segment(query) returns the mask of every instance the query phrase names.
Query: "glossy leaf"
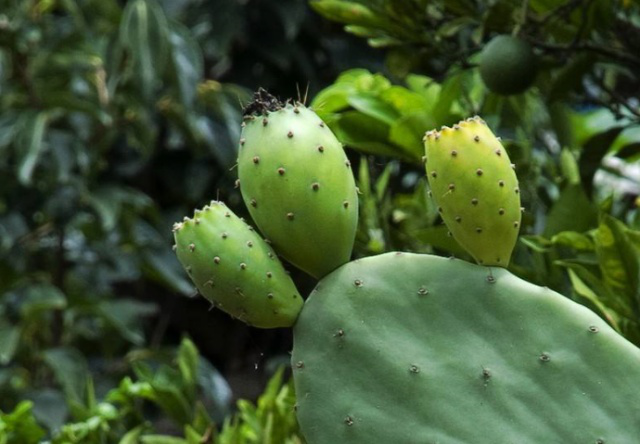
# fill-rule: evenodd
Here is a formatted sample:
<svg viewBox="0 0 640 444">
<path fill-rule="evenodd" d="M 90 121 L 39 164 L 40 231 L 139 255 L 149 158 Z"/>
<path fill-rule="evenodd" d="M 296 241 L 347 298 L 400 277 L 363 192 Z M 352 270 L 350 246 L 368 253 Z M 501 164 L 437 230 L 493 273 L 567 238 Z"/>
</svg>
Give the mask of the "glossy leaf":
<svg viewBox="0 0 640 444">
<path fill-rule="evenodd" d="M 629 299 L 628 304 L 633 307 L 636 316 L 640 315 L 640 248 L 631 241 L 627 235 L 628 230 L 622 223 L 607 215 L 604 215 L 595 236 L 596 242 L 596 250 L 598 254 L 600 266 L 603 274 L 605 283 L 616 293 Z"/>
<path fill-rule="evenodd" d="M 55 377 L 69 399 L 81 405 L 84 403 L 86 397 L 87 379 L 89 372 L 85 357 L 76 348 L 66 347 L 59 347 L 47 350 L 43 354 L 43 358 L 48 367 L 52 370 Z"/>
<path fill-rule="evenodd" d="M 582 187 L 578 185 L 568 185 L 562 190 L 558 199 L 553 205 L 547 216 L 546 225 L 544 231 L 544 235 L 548 237 L 563 231 L 569 231 L 584 232 L 596 226 L 597 222 L 597 215 L 593 205 L 586 195 Z"/>
<path fill-rule="evenodd" d="M 175 82 L 183 106 L 188 109 L 193 107 L 197 94 L 197 87 L 202 78 L 204 70 L 204 64 L 203 55 L 197 42 L 192 35 L 189 29 L 177 22 L 170 22 L 169 39 L 173 81 Z"/>
<path fill-rule="evenodd" d="M 11 325 L 0 317 L 0 365 L 7 365 L 13 358 L 19 346 L 20 332 L 20 327 Z"/>
<path fill-rule="evenodd" d="M 149 99 L 157 86 L 167 64 L 169 48 L 169 34 L 167 20 L 162 10 L 155 0 L 134 0 L 126 4 L 120 28 L 120 44 L 129 51 L 133 64 L 133 68 L 138 78 L 138 82 L 146 98 Z"/>
<path fill-rule="evenodd" d="M 349 24 L 353 24 L 361 26 L 378 27 L 384 27 L 386 23 L 385 19 L 378 15 L 369 8 L 359 3 L 336 0 L 317 0 L 310 3 L 311 7 L 316 11 L 329 19 Z"/>
<path fill-rule="evenodd" d="M 156 313 L 157 309 L 156 305 L 149 303 L 145 303 L 131 299 L 120 299 L 116 300 L 110 300 L 99 303 L 97 309 L 100 315 L 124 338 L 134 344 L 141 345 L 145 342 L 143 327 L 141 320 Z"/>
<path fill-rule="evenodd" d="M 19 151 L 18 153 L 19 159 L 18 177 L 21 183 L 25 185 L 30 185 L 32 181 L 32 177 L 41 155 L 44 149 L 44 141 L 45 133 L 48 121 L 48 115 L 44 112 L 34 113 L 26 117 L 21 130 Z"/>
</svg>

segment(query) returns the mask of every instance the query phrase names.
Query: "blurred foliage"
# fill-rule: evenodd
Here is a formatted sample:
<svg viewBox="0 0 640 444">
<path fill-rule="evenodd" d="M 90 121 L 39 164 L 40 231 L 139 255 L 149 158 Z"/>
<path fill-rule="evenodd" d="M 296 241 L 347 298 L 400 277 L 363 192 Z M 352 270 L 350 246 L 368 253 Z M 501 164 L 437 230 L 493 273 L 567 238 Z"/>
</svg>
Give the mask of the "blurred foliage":
<svg viewBox="0 0 640 444">
<path fill-rule="evenodd" d="M 193 291 L 168 246 L 170 222 L 189 204 L 202 199 L 212 181 L 226 180 L 223 173 L 234 160 L 239 117 L 238 100 L 247 96 L 244 88 L 203 80 L 203 54 L 189 30 L 166 15 L 154 0 L 134 0 L 121 7 L 116 1 L 72 2 L 34 1 L 2 1 L 0 23 L 0 173 L 3 178 L 0 190 L 0 408 L 7 408 L 25 396 L 33 400 L 36 417 L 44 406 L 58 403 L 58 423 L 66 417 L 65 398 L 71 411 L 87 407 L 85 395 L 90 370 L 105 376 L 130 347 L 145 344 L 144 319 L 156 314 L 157 305 L 145 295 L 156 281 L 170 291 L 190 295 Z M 164 181 L 177 194 L 159 197 L 150 194 L 166 173 Z M 184 160 L 169 174 L 167 161 L 179 155 Z"/>
<path fill-rule="evenodd" d="M 185 338 L 175 353 L 144 351 L 137 351 L 130 357 L 135 369 L 135 377 L 125 377 L 116 388 L 112 389 L 99 401 L 90 383 L 86 391 L 87 404 L 74 412 L 75 422 L 57 425 L 50 444 L 106 443 L 131 444 L 267 444 L 303 444 L 293 412 L 295 401 L 292 381 L 283 383 L 283 368 L 276 371 L 256 405 L 244 400 L 238 402 L 238 412 L 222 421 L 224 414 L 228 413 L 219 401 L 230 396 L 229 388 L 224 380 L 199 354 L 193 343 Z M 36 444 L 46 434 L 38 424 L 39 418 L 30 401 L 23 401 L 9 414 L 0 414 L 0 442 L 4 444 Z M 166 416 L 183 433 L 178 436 L 163 434 L 148 420 L 150 408 L 154 412 L 151 416 Z M 216 412 L 216 418 L 211 417 L 211 411 Z"/>
<path fill-rule="evenodd" d="M 298 424 L 294 415 L 295 403 L 295 397 L 293 379 L 283 385 L 283 368 L 279 368 L 267 385 L 265 391 L 260 397 L 255 405 L 245 400 L 238 401 L 238 413 L 226 420 L 216 442 L 222 444 L 304 444 L 305 441 L 299 432 Z"/>
<path fill-rule="evenodd" d="M 44 430 L 39 426 L 32 414 L 32 410 L 33 404 L 28 401 L 22 401 L 12 412 L 5 414 L 0 411 L 0 443 L 5 444 L 33 444 L 38 443 L 45 434 Z"/>
</svg>

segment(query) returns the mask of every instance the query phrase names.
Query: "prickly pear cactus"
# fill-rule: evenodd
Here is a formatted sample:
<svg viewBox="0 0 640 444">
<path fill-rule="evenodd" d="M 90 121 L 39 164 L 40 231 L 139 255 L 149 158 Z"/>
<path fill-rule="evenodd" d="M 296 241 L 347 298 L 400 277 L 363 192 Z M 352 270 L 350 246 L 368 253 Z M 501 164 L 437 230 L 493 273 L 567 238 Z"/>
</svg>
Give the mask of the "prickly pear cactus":
<svg viewBox="0 0 640 444">
<path fill-rule="evenodd" d="M 507 266 L 517 239 L 521 220 L 521 209 L 518 182 L 507 152 L 482 119 L 475 117 L 461 122 L 450 128 L 444 127 L 439 131 L 430 131 L 425 135 L 426 161 L 426 170 L 432 196 L 445 223 L 455 239 L 482 265 Z"/>
<path fill-rule="evenodd" d="M 355 183 L 349 162 L 341 145 L 331 131 L 313 111 L 300 104 L 282 104 L 262 90 L 257 93 L 254 102 L 247 107 L 244 127 L 241 136 L 238 169 L 241 193 L 253 219 L 262 232 L 273 244 L 277 252 L 293 264 L 315 277 L 320 278 L 350 259 L 357 225 L 358 207 Z"/>
<path fill-rule="evenodd" d="M 297 398 L 297 416 L 308 444 L 347 443 L 459 444 L 532 443 L 635 443 L 640 435 L 640 403 L 637 396 L 640 383 L 640 352 L 591 311 L 548 289 L 530 285 L 502 269 L 490 270 L 470 263 L 426 255 L 392 253 L 351 262 L 324 278 L 308 299 L 294 328 L 295 339 L 292 360 Z"/>
<path fill-rule="evenodd" d="M 252 228 L 239 218 L 221 202 L 214 201 L 200 211 L 196 210 L 193 217 L 176 224 L 174 230 L 177 256 L 201 293 L 217 307 L 253 326 L 267 328 L 292 326 L 302 306 L 303 301 L 291 279 L 271 248 Z"/>
<path fill-rule="evenodd" d="M 244 129 L 239 163 L 242 194 L 259 226 L 289 260 L 321 280 L 305 304 L 269 245 L 222 203 L 215 202 L 175 226 L 177 255 L 202 294 L 218 307 L 252 325 L 262 327 L 294 326 L 293 370 L 298 403 L 297 416 L 308 444 L 517 443 L 636 443 L 640 434 L 640 404 L 636 396 L 640 381 L 640 351 L 589 310 L 548 289 L 528 284 L 507 271 L 429 255 L 394 253 L 349 262 L 355 227 L 357 205 L 354 181 L 340 145 L 315 114 L 299 105 L 283 105 L 267 96 L 258 95 Z M 427 172 L 434 197 L 452 234 L 481 264 L 507 266 L 521 222 L 518 183 L 504 148 L 478 117 L 426 135 Z"/>
</svg>

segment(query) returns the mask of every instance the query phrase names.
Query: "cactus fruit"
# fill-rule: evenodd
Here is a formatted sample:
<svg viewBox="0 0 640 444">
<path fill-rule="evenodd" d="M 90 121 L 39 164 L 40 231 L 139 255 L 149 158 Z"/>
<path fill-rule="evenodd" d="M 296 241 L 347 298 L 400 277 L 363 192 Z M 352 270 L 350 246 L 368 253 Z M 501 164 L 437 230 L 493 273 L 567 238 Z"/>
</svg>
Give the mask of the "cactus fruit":
<svg viewBox="0 0 640 444">
<path fill-rule="evenodd" d="M 292 359 L 297 398 L 297 413 L 303 434 L 310 444 L 341 443 L 430 443 L 451 444 L 474 443 L 634 443 L 640 435 L 640 404 L 636 396 L 640 381 L 640 351 L 589 310 L 550 290 L 527 283 L 503 269 L 492 270 L 463 261 L 427 255 L 390 253 L 351 262 L 324 278 L 308 299 L 294 327 L 294 347 Z"/>
<path fill-rule="evenodd" d="M 425 137 L 426 170 L 432 196 L 448 229 L 461 246 L 467 250 L 479 264 L 507 267 L 516 242 L 521 220 L 520 196 L 517 178 L 507 152 L 482 119 L 475 117 L 458 123 L 451 128 L 444 127 L 439 131 L 428 131 Z"/>
<path fill-rule="evenodd" d="M 303 301 L 295 286 L 271 248 L 252 228 L 239 218 L 221 202 L 214 201 L 200 211 L 196 210 L 193 219 L 185 218 L 183 222 L 175 224 L 174 229 L 177 256 L 201 293 L 217 307 L 251 325 L 264 328 L 285 327 L 293 324 L 302 306 Z"/>
<path fill-rule="evenodd" d="M 530 45 L 525 41 L 519 38 L 507 35 L 499 35 L 492 39 L 484 48 L 480 56 L 479 66 L 481 77 L 490 91 L 503 95 L 511 95 L 523 92 L 531 86 L 535 79 L 537 67 L 537 61 Z"/>
<path fill-rule="evenodd" d="M 349 162 L 341 145 L 331 131 L 313 111 L 300 104 L 282 104 L 264 91 L 258 91 L 254 102 L 245 109 L 245 125 L 241 134 L 238 168 L 241 193 L 253 219 L 264 235 L 271 240 L 275 249 L 290 262 L 316 278 L 320 278 L 350 259 L 357 225 L 358 205 L 355 183 Z"/>
</svg>

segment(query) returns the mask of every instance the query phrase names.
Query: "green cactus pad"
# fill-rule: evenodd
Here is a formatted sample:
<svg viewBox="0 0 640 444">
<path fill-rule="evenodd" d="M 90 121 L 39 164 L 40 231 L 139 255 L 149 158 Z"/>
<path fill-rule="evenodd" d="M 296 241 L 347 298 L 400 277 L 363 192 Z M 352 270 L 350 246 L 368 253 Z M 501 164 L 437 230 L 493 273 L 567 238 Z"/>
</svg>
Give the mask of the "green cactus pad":
<svg viewBox="0 0 640 444">
<path fill-rule="evenodd" d="M 349 162 L 341 145 L 331 131 L 313 111 L 299 104 L 290 105 L 272 110 L 265 110 L 260 114 L 247 116 L 241 138 L 238 171 L 242 195 L 252 217 L 264 235 L 271 240 L 276 251 L 293 264 L 316 278 L 320 278 L 350 259 L 357 225 L 358 205 L 355 183 Z"/>
<path fill-rule="evenodd" d="M 425 444 L 561 443 L 565 444 L 636 443 L 640 434 L 640 351 L 614 331 L 593 312 L 548 289 L 534 286 L 499 268 L 493 270 L 458 260 L 404 253 L 391 253 L 348 263 L 325 278 L 307 300 L 294 329 L 293 370 L 298 401 L 297 414 L 304 435 L 309 444 L 339 443 L 344 444 Z"/>
<path fill-rule="evenodd" d="M 250 325 L 265 328 L 285 327 L 293 325 L 302 307 L 303 301 L 291 279 L 271 248 L 252 228 L 239 218 L 221 202 L 214 201 L 202 210 L 196 210 L 193 218 L 187 218 L 174 226 L 177 256 L 200 292 L 217 307 Z"/>
<path fill-rule="evenodd" d="M 433 198 L 447 227 L 459 244 L 469 252 L 477 262 L 484 265 L 507 266 L 517 239 L 521 221 L 520 195 L 517 178 L 507 152 L 482 119 L 475 117 L 461 122 L 451 127 L 444 127 L 439 131 L 430 131 L 425 135 L 426 161 L 426 171 Z"/>
</svg>

